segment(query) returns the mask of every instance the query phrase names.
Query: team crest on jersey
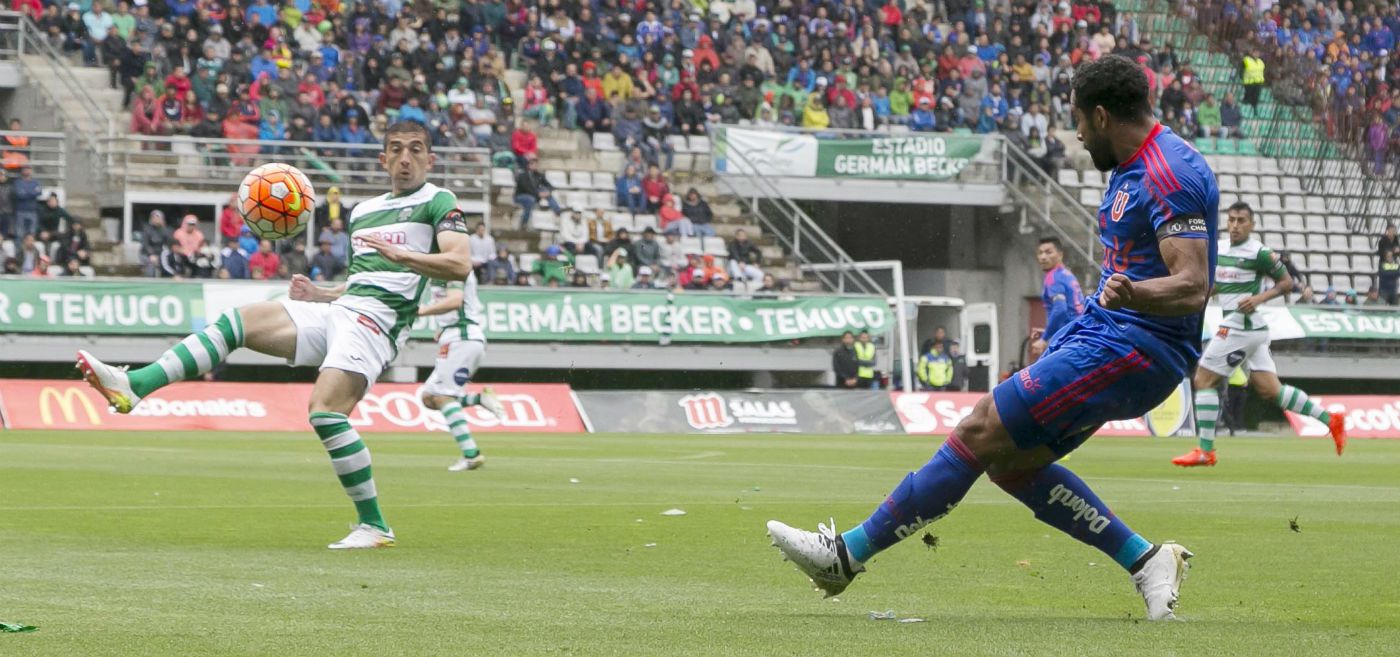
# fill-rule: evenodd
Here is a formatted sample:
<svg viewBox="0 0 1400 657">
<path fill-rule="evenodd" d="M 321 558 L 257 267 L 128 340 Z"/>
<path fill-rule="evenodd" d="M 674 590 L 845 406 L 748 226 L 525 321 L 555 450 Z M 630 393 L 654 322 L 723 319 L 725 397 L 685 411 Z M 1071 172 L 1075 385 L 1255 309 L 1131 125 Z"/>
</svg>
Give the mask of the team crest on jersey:
<svg viewBox="0 0 1400 657">
<path fill-rule="evenodd" d="M 409 220 L 413 212 L 414 208 L 412 207 L 405 207 L 400 211 L 398 221 L 401 222 L 405 222 Z"/>
<path fill-rule="evenodd" d="M 1117 222 L 1121 220 L 1130 199 L 1129 192 L 1122 190 L 1116 192 L 1111 208 L 1111 215 L 1112 221 Z"/>
</svg>

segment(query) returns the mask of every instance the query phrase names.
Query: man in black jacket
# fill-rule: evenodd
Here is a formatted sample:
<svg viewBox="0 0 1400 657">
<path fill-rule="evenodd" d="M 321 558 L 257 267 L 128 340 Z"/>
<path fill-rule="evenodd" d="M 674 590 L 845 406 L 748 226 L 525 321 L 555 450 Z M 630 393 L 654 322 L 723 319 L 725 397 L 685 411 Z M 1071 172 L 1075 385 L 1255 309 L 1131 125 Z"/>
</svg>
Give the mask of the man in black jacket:
<svg viewBox="0 0 1400 657">
<path fill-rule="evenodd" d="M 159 210 L 153 210 L 150 215 L 149 223 L 142 231 L 140 254 L 143 261 L 143 269 L 146 277 L 161 277 L 168 274 L 161 262 L 163 255 L 168 252 L 172 237 L 166 227 L 163 212 Z"/>
<path fill-rule="evenodd" d="M 527 161 L 526 168 L 519 173 L 516 178 L 515 202 L 522 207 L 521 228 L 527 228 L 535 206 L 541 203 L 546 203 L 557 214 L 562 211 L 558 203 L 552 195 L 552 188 L 542 172 L 538 170 L 538 164 L 536 159 L 532 158 Z"/>
<path fill-rule="evenodd" d="M 858 369 L 854 347 L 855 338 L 851 331 L 845 331 L 841 337 L 841 344 L 837 346 L 833 352 L 833 369 L 836 380 L 836 387 L 846 389 L 856 389 L 858 380 L 857 375 Z"/>
</svg>

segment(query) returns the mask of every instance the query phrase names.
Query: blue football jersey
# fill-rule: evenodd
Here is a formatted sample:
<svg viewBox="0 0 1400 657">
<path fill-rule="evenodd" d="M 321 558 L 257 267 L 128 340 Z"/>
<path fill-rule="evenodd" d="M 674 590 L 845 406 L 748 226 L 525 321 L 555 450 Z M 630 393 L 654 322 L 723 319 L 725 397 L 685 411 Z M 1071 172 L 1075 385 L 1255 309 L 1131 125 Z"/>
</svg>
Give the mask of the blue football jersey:
<svg viewBox="0 0 1400 657">
<path fill-rule="evenodd" d="M 1098 214 L 1100 240 L 1105 250 L 1099 286 L 1092 299 L 1097 304 L 1106 280 L 1114 274 L 1124 274 L 1134 282 L 1168 276 L 1170 272 L 1159 250 L 1159 240 L 1183 238 L 1206 240 L 1209 256 L 1207 275 L 1211 280 L 1216 266 L 1219 192 L 1214 174 L 1202 154 L 1160 123 L 1151 132 L 1137 153 L 1114 169 Z M 1128 309 L 1105 311 L 1116 321 L 1135 325 L 1194 356 L 1198 354 L 1203 312 L 1180 316 L 1154 315 Z"/>
<path fill-rule="evenodd" d="M 1076 317 L 1083 313 L 1085 301 L 1079 281 L 1062 263 L 1044 274 L 1042 294 L 1042 301 L 1046 314 L 1045 340 L 1049 340 L 1059 329 L 1068 324 Z"/>
</svg>

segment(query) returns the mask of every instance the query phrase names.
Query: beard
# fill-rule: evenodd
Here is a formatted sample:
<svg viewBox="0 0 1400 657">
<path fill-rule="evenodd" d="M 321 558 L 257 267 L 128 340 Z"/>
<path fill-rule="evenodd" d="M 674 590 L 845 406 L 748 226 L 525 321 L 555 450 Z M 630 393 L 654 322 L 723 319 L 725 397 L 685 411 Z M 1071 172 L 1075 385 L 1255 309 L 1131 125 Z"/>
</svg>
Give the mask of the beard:
<svg viewBox="0 0 1400 657">
<path fill-rule="evenodd" d="M 1086 144 L 1086 149 L 1089 153 L 1096 169 L 1103 172 L 1108 172 L 1115 168 L 1118 164 L 1112 151 L 1112 148 L 1106 139 L 1102 142 L 1093 144 Z"/>
</svg>

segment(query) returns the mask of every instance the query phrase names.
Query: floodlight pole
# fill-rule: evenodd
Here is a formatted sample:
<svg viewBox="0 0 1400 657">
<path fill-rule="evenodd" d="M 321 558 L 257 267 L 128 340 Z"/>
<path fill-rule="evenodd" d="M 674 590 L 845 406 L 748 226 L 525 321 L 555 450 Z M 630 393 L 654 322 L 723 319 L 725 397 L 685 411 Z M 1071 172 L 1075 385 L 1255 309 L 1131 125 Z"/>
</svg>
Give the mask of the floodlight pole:
<svg viewBox="0 0 1400 657">
<path fill-rule="evenodd" d="M 901 373 L 901 387 L 904 392 L 912 392 L 911 359 L 912 351 L 907 323 L 907 313 L 905 301 L 905 292 L 902 271 L 902 260 L 880 260 L 878 261 L 856 261 L 837 263 L 815 263 L 799 265 L 802 269 L 815 272 L 826 271 L 834 271 L 842 273 L 852 270 L 891 270 L 893 279 L 893 295 L 895 304 L 897 352 L 902 362 L 900 369 Z"/>
</svg>

